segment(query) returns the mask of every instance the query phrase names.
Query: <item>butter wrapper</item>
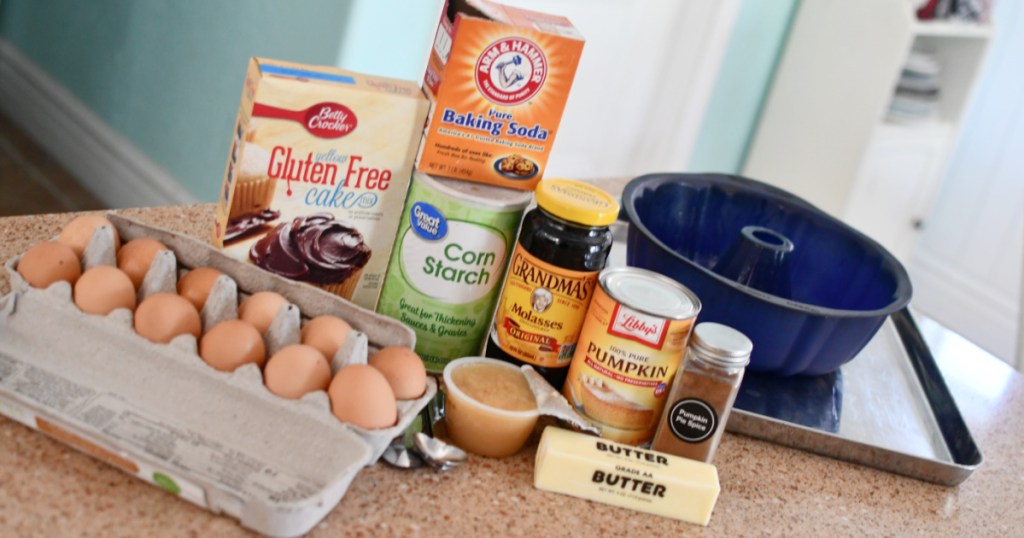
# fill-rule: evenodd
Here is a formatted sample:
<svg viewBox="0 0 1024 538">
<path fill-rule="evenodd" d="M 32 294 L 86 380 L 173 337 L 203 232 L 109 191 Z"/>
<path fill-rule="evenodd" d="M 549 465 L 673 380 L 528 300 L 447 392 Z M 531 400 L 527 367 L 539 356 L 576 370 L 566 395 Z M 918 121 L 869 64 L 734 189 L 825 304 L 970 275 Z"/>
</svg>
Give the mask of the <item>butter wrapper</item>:
<svg viewBox="0 0 1024 538">
<path fill-rule="evenodd" d="M 534 485 L 539 489 L 570 495 L 594 501 L 703 525 L 708 524 L 720 491 L 717 469 L 713 465 L 635 447 L 554 427 L 547 427 L 542 436 L 536 455 Z"/>
</svg>

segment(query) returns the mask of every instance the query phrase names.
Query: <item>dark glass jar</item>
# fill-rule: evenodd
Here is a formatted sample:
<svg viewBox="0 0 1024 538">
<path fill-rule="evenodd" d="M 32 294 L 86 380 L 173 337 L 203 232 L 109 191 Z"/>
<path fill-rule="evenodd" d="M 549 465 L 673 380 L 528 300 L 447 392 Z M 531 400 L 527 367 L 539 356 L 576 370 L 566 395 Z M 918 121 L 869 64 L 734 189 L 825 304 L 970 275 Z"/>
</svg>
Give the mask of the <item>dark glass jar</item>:
<svg viewBox="0 0 1024 538">
<path fill-rule="evenodd" d="M 485 354 L 517 365 L 530 364 L 559 391 L 565 380 L 592 293 L 596 286 L 598 273 L 605 267 L 613 238 L 608 227 L 618 217 L 618 202 L 607 193 L 583 182 L 555 179 L 542 181 L 536 191 L 537 206 L 525 216 L 507 273 Z"/>
</svg>

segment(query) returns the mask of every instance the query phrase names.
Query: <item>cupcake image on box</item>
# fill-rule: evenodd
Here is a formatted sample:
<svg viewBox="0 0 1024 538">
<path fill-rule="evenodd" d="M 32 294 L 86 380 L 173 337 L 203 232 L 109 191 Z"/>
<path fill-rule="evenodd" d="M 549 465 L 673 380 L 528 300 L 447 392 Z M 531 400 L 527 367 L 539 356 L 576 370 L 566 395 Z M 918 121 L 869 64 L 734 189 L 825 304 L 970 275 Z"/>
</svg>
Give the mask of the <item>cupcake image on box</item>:
<svg viewBox="0 0 1024 538">
<path fill-rule="evenodd" d="M 275 185 L 275 180 L 268 176 L 267 172 L 271 157 L 271 153 L 262 147 L 255 144 L 250 143 L 245 145 L 242 158 L 237 169 L 236 182 L 229 215 L 229 219 L 233 220 L 249 213 L 259 213 L 269 208 L 274 195 Z"/>
<path fill-rule="evenodd" d="M 351 299 L 362 272 L 371 257 L 371 250 L 366 244 L 361 233 L 356 228 L 336 219 L 329 212 L 295 217 L 292 221 L 280 224 L 251 246 L 248 257 L 256 265 L 266 270 L 293 280 L 308 282 L 345 299 Z"/>
<path fill-rule="evenodd" d="M 237 142 L 239 156 L 228 155 L 223 182 L 226 195 L 217 206 L 211 242 L 233 258 L 243 260 L 284 277 L 313 284 L 369 310 L 375 310 L 399 224 L 417 150 L 429 105 L 417 82 L 359 74 L 328 66 L 314 66 L 261 58 L 251 58 L 244 85 L 232 141 Z"/>
</svg>

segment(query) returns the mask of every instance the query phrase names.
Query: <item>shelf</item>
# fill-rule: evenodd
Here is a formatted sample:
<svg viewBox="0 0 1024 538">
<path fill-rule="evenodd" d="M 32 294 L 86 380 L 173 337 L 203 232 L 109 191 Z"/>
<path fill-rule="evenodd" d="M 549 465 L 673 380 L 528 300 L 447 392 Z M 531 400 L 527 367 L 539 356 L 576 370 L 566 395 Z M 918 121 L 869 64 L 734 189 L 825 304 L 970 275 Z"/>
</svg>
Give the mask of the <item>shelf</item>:
<svg viewBox="0 0 1024 538">
<path fill-rule="evenodd" d="M 918 122 L 901 122 L 887 119 L 880 122 L 874 133 L 873 140 L 882 139 L 933 139 L 937 138 L 948 139 L 955 133 L 956 125 L 948 121 L 940 119 L 934 119 Z"/>
<path fill-rule="evenodd" d="M 849 213 L 850 204 L 877 205 L 878 198 L 930 201 L 923 193 L 931 193 L 940 181 L 948 152 L 936 151 L 937 146 L 947 149 L 955 138 L 989 44 L 995 33 L 993 25 L 949 20 L 918 21 L 907 2 L 894 0 L 857 0 L 853 2 L 801 2 L 749 148 L 742 174 L 766 181 L 794 193 L 836 216 Z M 909 54 L 914 51 L 931 53 L 941 66 L 941 84 L 932 121 L 884 122 Z M 894 244 L 907 238 L 908 251 L 916 232 L 909 224 L 922 210 L 903 209 L 875 239 L 889 237 Z M 907 154 L 882 148 L 869 155 L 879 143 L 878 137 L 909 147 Z M 914 178 L 906 178 L 892 170 L 913 171 Z M 872 174 L 860 173 L 870 165 Z M 893 179 L 879 183 L 878 176 Z M 863 187 L 871 179 L 871 190 Z"/>
<path fill-rule="evenodd" d="M 918 36 L 926 36 L 955 38 L 978 39 L 987 39 L 992 37 L 993 33 L 993 29 L 991 25 L 979 23 L 918 21 L 913 26 L 913 33 Z"/>
</svg>

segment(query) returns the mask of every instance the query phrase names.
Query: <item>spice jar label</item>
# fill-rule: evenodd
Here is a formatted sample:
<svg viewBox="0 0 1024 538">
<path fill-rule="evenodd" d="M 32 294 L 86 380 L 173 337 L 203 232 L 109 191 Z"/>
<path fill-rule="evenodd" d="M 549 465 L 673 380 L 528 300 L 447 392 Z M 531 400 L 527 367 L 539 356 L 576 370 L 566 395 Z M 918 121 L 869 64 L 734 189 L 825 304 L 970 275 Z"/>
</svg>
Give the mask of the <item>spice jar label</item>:
<svg viewBox="0 0 1024 538">
<path fill-rule="evenodd" d="M 668 425 L 673 434 L 680 440 L 691 443 L 698 443 L 704 441 L 712 436 L 718 427 L 718 417 L 713 407 L 703 400 L 692 398 L 676 401 L 671 407 L 668 414 Z"/>
<path fill-rule="evenodd" d="M 752 344 L 746 336 L 727 326 L 712 322 L 704 322 L 696 327 L 683 363 L 674 381 L 668 401 L 673 402 L 665 408 L 651 446 L 654 450 L 711 463 L 724 430 L 720 425 L 726 423 L 742 379 L 745 366 L 749 361 Z"/>
</svg>

